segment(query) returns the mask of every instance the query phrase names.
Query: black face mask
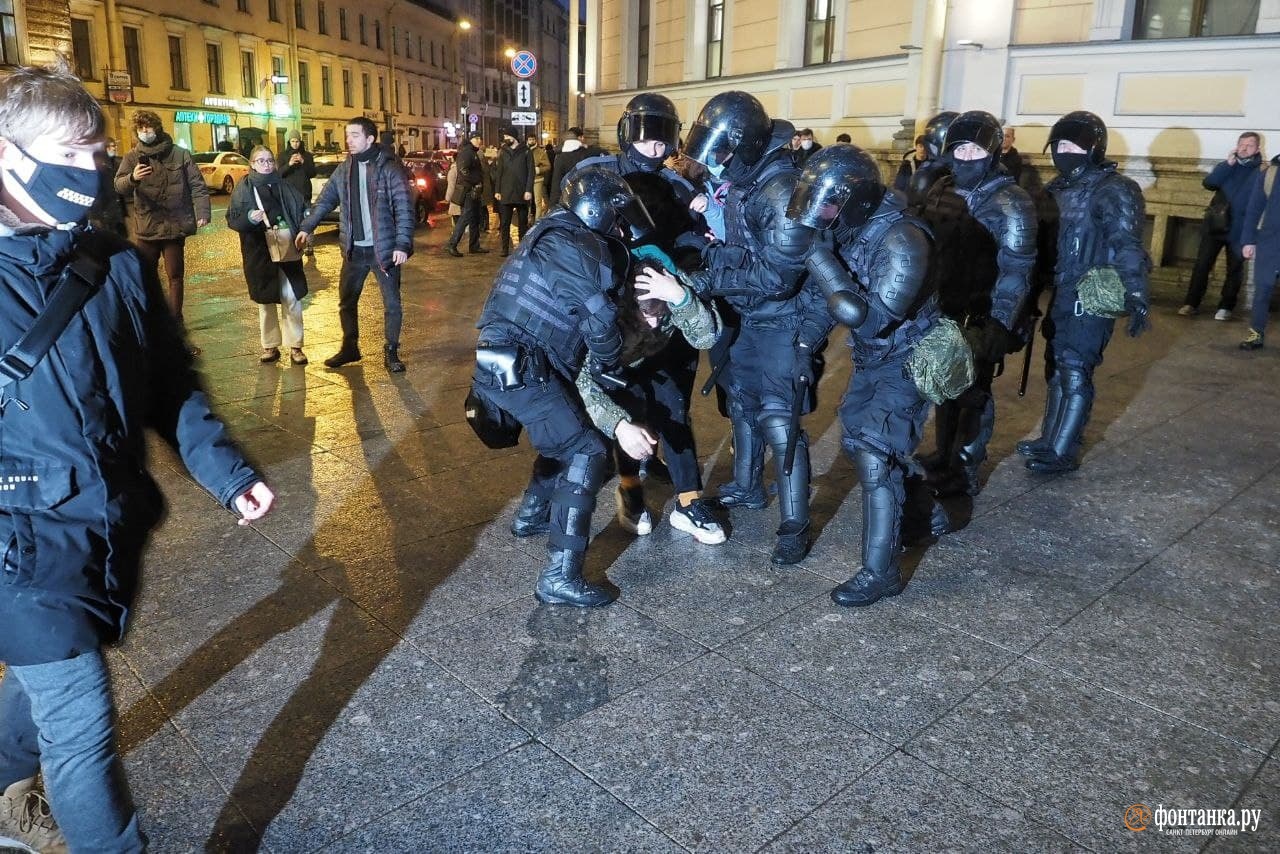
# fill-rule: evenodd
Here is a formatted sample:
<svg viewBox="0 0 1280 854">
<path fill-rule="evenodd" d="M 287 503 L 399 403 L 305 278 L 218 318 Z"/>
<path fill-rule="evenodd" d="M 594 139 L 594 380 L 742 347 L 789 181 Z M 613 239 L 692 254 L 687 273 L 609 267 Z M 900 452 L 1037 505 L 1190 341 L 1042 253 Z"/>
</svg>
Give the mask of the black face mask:
<svg viewBox="0 0 1280 854">
<path fill-rule="evenodd" d="M 986 175 L 989 167 L 989 158 L 984 158 L 977 160 L 953 160 L 952 170 L 957 187 L 968 190 L 972 190 L 979 186 Z"/>
<path fill-rule="evenodd" d="M 1085 153 L 1065 152 L 1054 151 L 1051 155 L 1055 167 L 1064 177 L 1070 177 L 1083 169 L 1090 161 L 1090 155 Z"/>
<path fill-rule="evenodd" d="M 665 159 L 665 155 L 650 157 L 643 156 L 633 145 L 627 147 L 627 156 L 630 161 L 643 171 L 650 172 L 655 172 L 661 169 Z"/>
<path fill-rule="evenodd" d="M 97 170 L 47 163 L 38 160 L 10 141 L 35 167 L 25 180 L 13 169 L 5 169 L 24 189 L 35 205 L 57 223 L 80 223 L 86 219 L 99 189 L 99 174 Z"/>
</svg>

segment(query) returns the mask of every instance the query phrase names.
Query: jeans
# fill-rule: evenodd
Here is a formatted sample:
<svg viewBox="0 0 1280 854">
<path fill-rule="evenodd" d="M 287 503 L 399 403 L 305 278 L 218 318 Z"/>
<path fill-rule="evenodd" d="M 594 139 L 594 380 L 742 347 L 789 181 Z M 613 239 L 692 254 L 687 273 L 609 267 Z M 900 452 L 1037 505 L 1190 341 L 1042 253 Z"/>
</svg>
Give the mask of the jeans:
<svg viewBox="0 0 1280 854">
<path fill-rule="evenodd" d="M 1240 252 L 1240 247 L 1233 245 L 1223 237 L 1206 232 L 1202 233 L 1195 264 L 1184 301 L 1185 304 L 1198 308 L 1206 293 L 1210 273 L 1221 250 L 1226 249 L 1227 269 L 1218 308 L 1230 311 L 1235 309 L 1243 278 L 1244 260 Z"/>
<path fill-rule="evenodd" d="M 340 274 L 339 293 L 339 315 L 343 336 L 342 350 L 349 352 L 357 351 L 359 334 L 358 303 L 368 274 L 372 272 L 380 287 L 384 304 L 384 322 L 386 345 L 398 347 L 402 321 L 401 286 L 401 267 L 394 265 L 384 271 L 378 264 L 374 247 L 353 246 L 350 255 L 344 259 Z"/>
<path fill-rule="evenodd" d="M 468 191 L 461 206 L 462 213 L 457 219 L 448 243 L 456 249 L 466 228 L 470 226 L 469 250 L 473 252 L 480 248 L 479 237 L 480 233 L 481 203 L 479 191 L 474 189 Z"/>
<path fill-rule="evenodd" d="M 116 751 L 112 701 L 107 669 L 101 651 L 95 650 L 71 659 L 35 665 L 9 666 L 0 685 L 0 789 L 35 775 L 37 764 L 43 769 L 45 786 L 54 815 L 73 852 L 138 852 L 146 849 Z"/>
<path fill-rule="evenodd" d="M 696 448 L 689 415 L 699 357 L 698 352 L 677 335 L 661 353 L 647 360 L 637 371 L 639 376 L 634 378 L 626 390 L 611 395 L 635 420 L 655 433 L 662 443 L 664 458 L 669 470 L 676 493 L 700 492 L 703 487 Z M 619 473 L 623 475 L 639 475 L 640 463 L 623 452 L 615 441 L 615 457 Z"/>
</svg>

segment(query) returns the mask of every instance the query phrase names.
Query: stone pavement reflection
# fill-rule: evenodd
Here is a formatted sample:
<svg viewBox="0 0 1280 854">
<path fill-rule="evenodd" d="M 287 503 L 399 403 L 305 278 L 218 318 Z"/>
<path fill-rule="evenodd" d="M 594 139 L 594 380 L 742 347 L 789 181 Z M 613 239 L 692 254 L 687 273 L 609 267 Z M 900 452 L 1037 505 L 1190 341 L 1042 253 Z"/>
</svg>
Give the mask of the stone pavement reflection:
<svg viewBox="0 0 1280 854">
<path fill-rule="evenodd" d="M 816 548 L 800 566 L 780 571 L 768 562 L 776 511 L 734 512 L 729 543 L 704 547 L 662 525 L 640 542 L 613 523 L 612 486 L 603 490 L 588 564 L 621 585 L 621 601 L 591 613 L 538 607 L 531 594 L 543 543 L 512 540 L 506 529 L 531 463 L 531 450 L 486 451 L 461 420 L 478 311 L 499 258 L 445 256 L 444 227 L 422 232 L 405 277 L 405 375 L 388 376 L 378 357 L 382 320 L 376 287 L 363 295 L 364 363 L 330 372 L 320 362 L 337 348 L 337 251 L 332 234 L 320 236 L 306 313 L 308 368 L 257 364 L 256 313 L 247 299 L 232 234 L 218 229 L 189 243 L 188 317 L 216 406 L 279 495 L 277 511 L 253 529 L 238 528 L 159 445 L 153 460 L 171 509 L 147 556 L 141 605 L 128 643 L 111 655 L 127 770 L 155 850 L 532 851 L 1196 850 L 1206 841 L 1124 828 L 1127 805 L 1264 809 L 1258 833 L 1217 842 L 1213 850 L 1276 850 L 1280 843 L 1280 669 L 1280 525 L 1277 352 L 1238 353 L 1242 325 L 1187 321 L 1161 305 L 1153 334 L 1137 343 L 1117 337 L 1097 377 L 1100 391 L 1081 472 L 1051 480 L 1027 474 L 1012 446 L 1037 426 L 1044 384 L 1017 400 L 1014 375 L 997 381 L 1000 415 L 986 490 L 971 506 L 951 505 L 964 529 L 906 558 L 912 580 L 903 595 L 861 612 L 835 608 L 826 593 L 857 568 L 861 499 L 832 414 L 850 368 L 836 333 L 819 411 L 806 422 L 814 443 Z M 695 413 L 709 484 L 728 479 L 727 425 L 704 398 Z M 671 500 L 669 488 L 650 488 L 651 507 Z"/>
</svg>

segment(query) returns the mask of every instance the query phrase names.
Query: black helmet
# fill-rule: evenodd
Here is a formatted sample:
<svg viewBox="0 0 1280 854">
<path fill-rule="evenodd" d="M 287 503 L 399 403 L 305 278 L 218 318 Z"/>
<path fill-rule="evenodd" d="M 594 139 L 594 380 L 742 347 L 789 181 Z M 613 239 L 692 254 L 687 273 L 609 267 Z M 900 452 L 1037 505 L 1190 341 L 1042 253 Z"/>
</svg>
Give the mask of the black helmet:
<svg viewBox="0 0 1280 854">
<path fill-rule="evenodd" d="M 852 228 L 860 227 L 871 217 L 883 199 L 885 190 L 880 171 L 874 159 L 862 149 L 850 144 L 839 144 L 825 147 L 808 160 L 791 195 L 787 211 L 788 218 L 817 229 L 829 229 L 838 219 L 840 224 Z"/>
<path fill-rule="evenodd" d="M 772 122 L 762 104 L 748 92 L 730 91 L 713 96 L 703 107 L 688 134 L 684 148 L 686 155 L 710 168 L 722 166 L 732 157 L 746 168 L 755 165 L 766 154 L 772 135 Z"/>
<path fill-rule="evenodd" d="M 1000 155 L 1003 141 L 1003 129 L 996 117 L 985 111 L 975 110 L 965 112 L 955 117 L 950 123 L 946 131 L 943 152 L 949 151 L 957 146 L 967 143 L 974 143 L 987 151 L 989 155 Z"/>
<path fill-rule="evenodd" d="M 633 241 L 640 240 L 654 229 L 653 221 L 643 203 L 634 193 L 622 176 L 603 167 L 586 167 L 572 172 L 562 194 L 562 205 L 592 230 L 602 234 L 612 234 L 619 228 L 623 229 Z"/>
<path fill-rule="evenodd" d="M 1065 140 L 1076 144 L 1088 154 L 1092 163 L 1101 164 L 1104 160 L 1107 148 L 1107 128 L 1102 119 L 1094 113 L 1087 111 L 1075 111 L 1065 115 L 1054 124 L 1045 147 L 1050 153 L 1054 152 L 1059 141 Z"/>
<path fill-rule="evenodd" d="M 627 104 L 617 125 L 619 147 L 624 151 L 634 142 L 646 140 L 657 140 L 666 144 L 667 154 L 674 154 L 678 147 L 681 127 L 681 123 L 674 103 L 666 96 L 656 93 L 642 93 L 632 98 Z"/>
<path fill-rule="evenodd" d="M 945 140 L 949 126 L 956 119 L 959 114 L 953 111 L 944 111 L 937 114 L 926 123 L 923 133 L 925 149 L 929 159 L 937 160 L 945 149 Z"/>
</svg>

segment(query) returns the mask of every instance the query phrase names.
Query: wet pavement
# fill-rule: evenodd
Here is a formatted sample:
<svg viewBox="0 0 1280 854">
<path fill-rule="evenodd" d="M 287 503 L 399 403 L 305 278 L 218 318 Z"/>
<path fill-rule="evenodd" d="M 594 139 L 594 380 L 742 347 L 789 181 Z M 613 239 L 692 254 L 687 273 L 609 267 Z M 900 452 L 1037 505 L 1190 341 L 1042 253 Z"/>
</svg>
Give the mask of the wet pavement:
<svg viewBox="0 0 1280 854">
<path fill-rule="evenodd" d="M 257 315 L 245 292 L 234 235 L 217 228 L 189 243 L 188 321 L 215 404 L 280 497 L 275 512 L 255 528 L 241 528 L 157 445 L 153 463 L 171 508 L 148 553 L 137 623 L 112 660 L 127 772 L 155 850 L 394 851 L 686 851 L 1187 850 L 1276 850 L 1280 845 L 1280 628 L 1280 560 L 1277 350 L 1240 354 L 1243 324 L 1174 317 L 1174 303 L 1156 309 L 1154 333 L 1136 342 L 1117 336 L 1098 375 L 1099 395 L 1080 472 L 1052 479 L 1027 473 L 1012 446 L 1037 426 L 1044 396 L 1037 376 L 1025 400 L 1016 397 L 1016 365 L 999 382 L 999 417 L 984 493 L 950 509 L 963 529 L 904 558 L 911 580 L 903 595 L 862 611 L 837 609 L 826 596 L 858 567 L 861 498 L 832 413 L 850 371 L 836 333 L 819 411 L 806 420 L 813 441 L 815 550 L 799 567 L 779 570 L 768 562 L 777 509 L 733 512 L 728 543 L 703 547 L 663 523 L 639 541 L 616 525 L 612 484 L 602 491 L 588 571 L 607 572 L 623 591 L 615 606 L 591 612 L 537 606 L 531 593 L 544 548 L 506 531 L 533 456 L 526 444 L 503 453 L 484 450 L 462 420 L 477 315 L 499 256 L 446 257 L 444 227 L 422 231 L 405 276 L 404 375 L 383 370 L 378 288 L 363 295 L 364 362 L 333 372 L 321 364 L 337 347 L 337 249 L 331 228 L 319 239 L 305 315 L 308 368 L 258 364 Z M 1258 831 L 1216 839 L 1125 828 L 1126 808 L 1262 808 Z M 728 430 L 710 398 L 697 400 L 696 425 L 709 485 L 729 478 Z M 649 486 L 650 507 L 670 505 L 670 487 Z"/>
</svg>

